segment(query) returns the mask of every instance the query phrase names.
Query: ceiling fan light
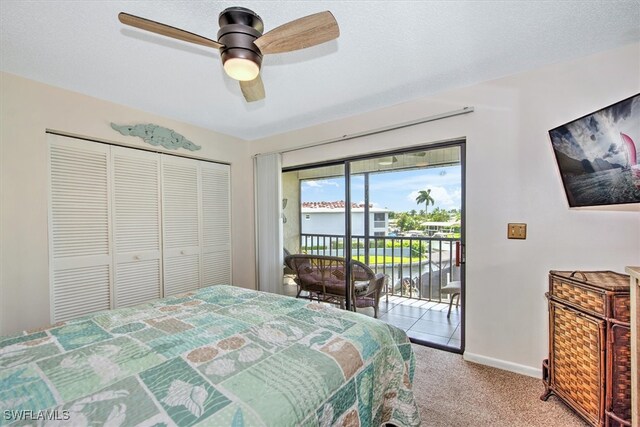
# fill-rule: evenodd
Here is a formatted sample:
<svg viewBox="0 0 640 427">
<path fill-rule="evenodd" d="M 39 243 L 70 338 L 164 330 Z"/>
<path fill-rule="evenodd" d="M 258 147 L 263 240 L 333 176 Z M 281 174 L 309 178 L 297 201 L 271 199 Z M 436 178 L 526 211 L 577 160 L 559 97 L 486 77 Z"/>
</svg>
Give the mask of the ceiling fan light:
<svg viewBox="0 0 640 427">
<path fill-rule="evenodd" d="M 260 69 L 256 63 L 248 59 L 242 58 L 229 58 L 224 63 L 224 71 L 233 79 L 241 81 L 249 81 L 254 80 L 258 76 Z"/>
</svg>

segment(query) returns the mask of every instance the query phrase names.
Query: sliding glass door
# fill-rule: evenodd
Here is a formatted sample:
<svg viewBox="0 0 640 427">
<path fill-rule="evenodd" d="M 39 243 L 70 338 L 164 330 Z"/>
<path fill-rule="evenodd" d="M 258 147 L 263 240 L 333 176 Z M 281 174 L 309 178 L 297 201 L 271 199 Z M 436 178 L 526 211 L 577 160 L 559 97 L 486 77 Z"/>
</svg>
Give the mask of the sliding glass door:
<svg viewBox="0 0 640 427">
<path fill-rule="evenodd" d="M 283 193 L 286 201 L 285 248 L 291 252 L 338 256 L 362 261 L 377 273 L 384 273 L 389 278 L 379 304 L 380 319 L 405 330 L 414 341 L 458 351 L 463 349 L 464 271 L 463 251 L 464 247 L 464 141 L 407 151 L 343 160 L 334 164 L 301 168 L 283 172 Z M 362 309 L 361 313 L 372 315 L 374 310 Z"/>
</svg>

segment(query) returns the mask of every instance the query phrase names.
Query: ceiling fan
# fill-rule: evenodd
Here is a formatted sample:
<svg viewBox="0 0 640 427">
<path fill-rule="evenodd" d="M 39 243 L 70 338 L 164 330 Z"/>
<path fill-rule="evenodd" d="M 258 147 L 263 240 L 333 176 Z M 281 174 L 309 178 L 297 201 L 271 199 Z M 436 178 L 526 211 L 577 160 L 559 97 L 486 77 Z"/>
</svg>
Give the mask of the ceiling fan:
<svg viewBox="0 0 640 427">
<path fill-rule="evenodd" d="M 118 16 L 121 23 L 168 37 L 209 47 L 219 49 L 225 71 L 231 78 L 238 80 L 243 94 L 248 103 L 265 98 L 264 86 L 260 75 L 260 71 L 263 55 L 293 51 L 317 45 L 339 37 L 339 27 L 333 15 L 328 11 L 317 13 L 291 21 L 263 34 L 264 29 L 263 20 L 254 12 L 244 7 L 230 7 L 221 12 L 218 19 L 220 28 L 217 41 L 180 29 L 144 18 L 121 12 Z"/>
</svg>

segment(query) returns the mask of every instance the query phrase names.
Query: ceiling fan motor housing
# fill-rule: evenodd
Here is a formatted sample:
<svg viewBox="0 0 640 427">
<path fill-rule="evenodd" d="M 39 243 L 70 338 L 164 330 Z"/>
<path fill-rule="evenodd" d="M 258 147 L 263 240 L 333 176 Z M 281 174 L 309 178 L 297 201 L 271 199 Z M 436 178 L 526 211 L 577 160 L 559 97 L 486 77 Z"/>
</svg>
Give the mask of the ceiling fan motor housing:
<svg viewBox="0 0 640 427">
<path fill-rule="evenodd" d="M 223 63 L 232 58 L 239 58 L 251 60 L 260 68 L 262 60 L 262 55 L 259 49 L 254 45 L 254 40 L 261 36 L 264 29 L 263 21 L 256 13 L 248 9 L 240 7 L 232 7 L 226 9 L 220 13 L 219 18 L 220 29 L 217 34 L 219 42 L 225 46 L 221 49 L 221 56 Z"/>
</svg>

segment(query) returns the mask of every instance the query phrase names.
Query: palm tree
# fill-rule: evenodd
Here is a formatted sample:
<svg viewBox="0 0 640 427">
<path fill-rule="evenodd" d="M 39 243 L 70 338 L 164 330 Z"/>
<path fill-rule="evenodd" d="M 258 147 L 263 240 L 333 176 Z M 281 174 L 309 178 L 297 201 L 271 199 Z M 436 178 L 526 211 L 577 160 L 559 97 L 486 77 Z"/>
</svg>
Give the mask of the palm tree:
<svg viewBox="0 0 640 427">
<path fill-rule="evenodd" d="M 424 190 L 419 191 L 418 195 L 416 198 L 416 203 L 418 204 L 425 203 L 425 215 L 427 214 L 429 204 L 434 205 L 434 199 L 430 196 L 431 189 L 427 189 L 426 191 Z"/>
</svg>

